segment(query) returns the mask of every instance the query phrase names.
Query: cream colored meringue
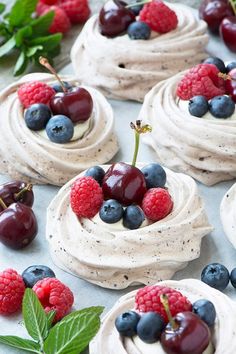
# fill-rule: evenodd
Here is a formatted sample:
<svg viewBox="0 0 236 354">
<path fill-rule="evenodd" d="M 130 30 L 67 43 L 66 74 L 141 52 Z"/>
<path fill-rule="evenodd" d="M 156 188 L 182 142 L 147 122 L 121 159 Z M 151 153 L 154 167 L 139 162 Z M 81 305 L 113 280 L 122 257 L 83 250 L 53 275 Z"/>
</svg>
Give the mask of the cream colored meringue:
<svg viewBox="0 0 236 354">
<path fill-rule="evenodd" d="M 173 288 L 179 291 L 189 299 L 192 303 L 199 299 L 203 298 L 212 302 L 215 307 L 217 316 L 213 331 L 212 341 L 215 349 L 213 354 L 235 354 L 236 350 L 235 318 L 236 312 L 236 304 L 225 295 L 219 291 L 212 288 L 200 281 L 195 279 L 187 279 L 179 281 L 168 280 L 156 284 Z M 115 320 L 117 316 L 126 311 L 134 308 L 135 297 L 137 290 L 131 292 L 120 298 L 110 311 L 105 317 L 98 333 L 94 339 L 90 344 L 90 354 L 149 354 L 149 344 L 145 345 L 146 350 L 140 350 L 132 339 L 126 338 L 122 339 L 119 334 L 114 325 Z"/>
<path fill-rule="evenodd" d="M 225 233 L 232 245 L 236 248 L 236 182 L 226 193 L 223 198 L 220 207 L 220 212 L 221 220 L 223 227 Z"/>
<path fill-rule="evenodd" d="M 17 90 L 19 86 L 27 82 L 36 81 L 42 81 L 50 84 L 56 80 L 51 75 L 40 73 L 36 73 L 27 75 L 17 82 L 9 86 L 0 93 L 0 138 L 1 142 L 0 147 L 0 169 L 1 173 L 10 175 L 11 178 L 16 179 L 30 180 L 35 183 L 45 183 L 57 185 L 62 185 L 83 170 L 88 168 L 94 165 L 107 162 L 114 156 L 118 149 L 117 140 L 113 132 L 114 122 L 112 108 L 100 92 L 94 89 L 85 86 L 92 96 L 94 106 L 92 116 L 92 122 L 90 130 L 80 139 L 64 144 L 57 144 L 42 136 L 37 132 L 32 131 L 26 126 L 23 115 L 23 108 L 17 96 Z M 77 82 L 70 77 L 65 77 L 62 79 L 73 83 Z"/>
<path fill-rule="evenodd" d="M 171 78 L 156 85 L 146 96 L 138 118 L 149 124 L 153 127 L 151 134 L 147 137 L 143 136 L 143 141 L 154 149 L 157 155 L 157 160 L 167 167 L 177 171 L 183 172 L 195 178 L 206 185 L 212 185 L 218 182 L 232 179 L 236 177 L 236 119 L 219 119 L 212 117 L 212 120 L 207 114 L 207 119 L 191 116 L 186 105 L 182 103 L 176 95 L 176 89 L 179 82 L 186 72 L 183 72 Z"/>
<path fill-rule="evenodd" d="M 58 266 L 88 281 L 104 287 L 117 289 L 124 288 L 135 283 L 152 284 L 159 280 L 170 278 L 178 270 L 186 266 L 188 262 L 199 257 L 202 237 L 209 233 L 212 229 L 208 222 L 201 198 L 198 193 L 196 184 L 192 178 L 183 174 L 177 174 L 167 169 L 167 187 L 174 203 L 173 211 L 166 218 L 136 230 L 119 230 L 101 222 L 97 223 L 95 219 L 79 219 L 73 212 L 70 206 L 70 189 L 74 179 L 67 183 L 54 198 L 48 207 L 47 216 L 46 237 L 49 242 L 52 258 Z M 108 164 L 103 168 L 108 169 Z"/>
<path fill-rule="evenodd" d="M 208 41 L 207 28 L 205 22 L 196 18 L 193 13 L 191 8 L 181 4 L 166 4 L 176 12 L 178 19 L 178 25 L 176 29 L 165 34 L 152 33 L 152 37 L 148 40 L 131 40 L 127 34 L 112 38 L 108 38 L 100 34 L 98 23 L 98 16 L 96 15 L 88 20 L 72 48 L 71 55 L 72 64 L 77 77 L 85 84 L 97 88 L 103 92 L 106 96 L 118 99 L 130 99 L 139 101 L 143 101 L 145 95 L 154 85 L 160 81 L 171 77 L 177 73 L 202 61 L 206 56 L 205 48 Z"/>
</svg>

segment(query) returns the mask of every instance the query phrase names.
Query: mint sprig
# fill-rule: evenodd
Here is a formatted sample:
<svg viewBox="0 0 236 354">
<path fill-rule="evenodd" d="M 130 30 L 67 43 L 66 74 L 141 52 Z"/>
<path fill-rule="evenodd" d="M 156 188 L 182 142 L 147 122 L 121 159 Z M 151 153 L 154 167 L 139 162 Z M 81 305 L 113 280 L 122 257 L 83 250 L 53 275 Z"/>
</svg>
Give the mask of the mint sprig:
<svg viewBox="0 0 236 354">
<path fill-rule="evenodd" d="M 41 304 L 33 290 L 29 289 L 26 289 L 23 300 L 23 317 L 25 326 L 29 334 L 33 340 L 17 337 L 19 336 L 0 336 L 0 343 L 19 349 L 23 350 L 26 352 L 41 354 L 79 354 L 86 348 L 91 340 L 96 334 L 100 326 L 100 316 L 104 308 L 99 306 L 87 308 L 79 311 L 75 311 L 65 317 L 58 323 L 54 326 L 52 326 L 53 319 L 55 315 L 54 310 L 47 314 L 46 314 Z"/>
</svg>

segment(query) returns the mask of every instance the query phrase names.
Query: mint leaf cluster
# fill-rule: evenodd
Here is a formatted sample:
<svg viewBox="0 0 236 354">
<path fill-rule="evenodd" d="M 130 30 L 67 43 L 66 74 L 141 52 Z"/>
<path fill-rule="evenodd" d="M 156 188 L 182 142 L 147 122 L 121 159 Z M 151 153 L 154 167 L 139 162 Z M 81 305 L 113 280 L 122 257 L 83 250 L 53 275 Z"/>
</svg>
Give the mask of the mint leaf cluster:
<svg viewBox="0 0 236 354">
<path fill-rule="evenodd" d="M 50 35 L 48 31 L 55 14 L 53 10 L 38 18 L 32 18 L 36 8 L 38 0 L 17 0 L 11 9 L 9 13 L 5 13 L 5 5 L 0 2 L 0 13 L 2 17 L 2 21 L 0 21 L 0 58 L 6 55 L 14 49 L 19 53 L 14 70 L 14 76 L 21 75 L 26 69 L 29 63 L 32 62 L 38 64 L 38 60 L 41 55 L 52 60 L 60 51 L 60 44 L 62 37 L 61 33 L 52 34 Z"/>
<path fill-rule="evenodd" d="M 41 304 L 33 290 L 28 288 L 25 292 L 22 307 L 24 323 L 27 330 L 32 340 L 21 338 L 17 336 L 0 336 L 0 343 L 23 350 L 26 352 L 42 354 L 79 354 L 86 348 L 91 340 L 96 334 L 100 327 L 100 316 L 103 311 L 104 307 L 91 307 L 79 311 L 75 311 L 63 318 L 60 322 L 53 326 L 52 325 L 55 314 L 56 312 L 52 311 L 46 314 Z"/>
</svg>

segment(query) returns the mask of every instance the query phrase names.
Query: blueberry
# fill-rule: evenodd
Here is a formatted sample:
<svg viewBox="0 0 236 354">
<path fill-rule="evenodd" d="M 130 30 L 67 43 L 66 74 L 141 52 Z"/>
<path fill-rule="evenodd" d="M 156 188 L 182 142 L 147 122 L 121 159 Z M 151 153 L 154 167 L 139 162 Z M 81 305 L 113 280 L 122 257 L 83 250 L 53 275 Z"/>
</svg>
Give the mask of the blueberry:
<svg viewBox="0 0 236 354">
<path fill-rule="evenodd" d="M 192 311 L 196 314 L 210 327 L 214 325 L 216 317 L 216 311 L 214 306 L 212 302 L 208 300 L 204 299 L 200 299 L 193 303 L 193 309 Z"/>
<path fill-rule="evenodd" d="M 138 323 L 137 328 L 137 334 L 141 340 L 145 342 L 150 344 L 156 342 L 160 339 L 161 334 L 165 327 L 165 324 L 163 318 L 158 314 L 154 312 L 147 312 L 142 315 Z"/>
<path fill-rule="evenodd" d="M 141 170 L 145 178 L 147 188 L 149 189 L 152 188 L 158 188 L 156 187 L 164 188 L 164 187 L 166 183 L 166 173 L 162 166 L 157 163 L 152 163 L 143 167 L 142 170 Z"/>
<path fill-rule="evenodd" d="M 216 66 L 219 70 L 220 72 L 225 73 L 226 73 L 226 68 L 224 63 L 220 58 L 214 57 L 210 57 L 203 61 L 205 62 L 202 63 L 212 64 Z"/>
<path fill-rule="evenodd" d="M 201 117 L 208 112 L 208 103 L 207 99 L 203 96 L 198 95 L 200 96 L 195 96 L 190 99 L 189 102 L 188 108 L 191 115 L 197 117 Z"/>
<path fill-rule="evenodd" d="M 52 114 L 48 106 L 44 104 L 33 104 L 25 111 L 25 115 L 24 116 L 27 127 L 32 130 L 36 131 L 44 129 L 46 125 L 50 118 L 51 118 Z"/>
<path fill-rule="evenodd" d="M 74 126 L 72 121 L 67 117 L 63 115 L 56 115 L 51 118 L 48 122 L 46 126 L 46 132 L 50 140 L 56 143 L 65 143 L 70 141 L 73 136 L 74 132 Z"/>
<path fill-rule="evenodd" d="M 236 61 L 232 61 L 234 62 L 230 62 L 229 65 L 228 63 L 226 67 L 227 73 L 236 68 Z"/>
<path fill-rule="evenodd" d="M 50 278 L 54 278 L 55 277 L 55 273 L 48 267 L 43 265 L 32 265 L 23 271 L 22 276 L 26 287 L 31 288 L 37 283 L 37 281 L 41 280 L 48 277 Z"/>
<path fill-rule="evenodd" d="M 121 204 L 117 201 L 113 199 L 109 199 L 111 200 L 104 201 L 104 202 L 99 212 L 99 215 L 101 219 L 105 222 L 110 224 L 118 222 L 122 218 L 123 214 L 123 208 Z"/>
<path fill-rule="evenodd" d="M 141 225 L 145 218 L 145 216 L 142 210 L 139 206 L 135 205 L 130 205 L 125 209 L 123 217 L 123 225 L 127 228 L 132 230 L 134 229 L 138 229 Z"/>
<path fill-rule="evenodd" d="M 103 177 L 104 179 L 105 171 L 99 166 L 94 166 L 90 168 L 85 172 L 85 176 L 90 176 L 94 178 L 100 185 L 102 185 Z"/>
<path fill-rule="evenodd" d="M 144 5 L 137 5 L 139 4 L 135 5 L 135 1 L 134 4 L 131 8 L 130 8 L 132 12 L 133 12 L 135 16 L 138 16 Z M 138 2 L 137 0 L 136 2 Z"/>
<path fill-rule="evenodd" d="M 58 83 L 55 83 L 50 86 L 54 89 L 55 92 L 63 92 L 62 86 Z M 68 89 L 68 90 L 72 88 L 73 87 L 70 83 L 63 81 L 63 83 L 66 89 Z"/>
<path fill-rule="evenodd" d="M 235 109 L 235 104 L 231 97 L 223 95 L 221 96 L 217 96 L 211 99 L 210 103 L 209 104 L 209 109 L 212 115 L 217 118 L 224 118 L 224 119 L 228 118 L 234 113 Z"/>
<path fill-rule="evenodd" d="M 137 21 L 130 24 L 127 30 L 127 32 L 130 38 L 136 40 L 146 40 L 150 38 L 151 30 L 147 23 Z"/>
<path fill-rule="evenodd" d="M 236 288 L 236 268 L 235 268 L 231 271 L 230 276 L 230 280 L 233 287 Z"/>
<path fill-rule="evenodd" d="M 116 318 L 115 323 L 116 328 L 118 331 L 122 336 L 131 337 L 135 335 L 137 330 L 137 325 L 140 319 L 140 315 L 137 313 L 133 311 L 128 311 L 120 315 Z"/>
<path fill-rule="evenodd" d="M 229 273 L 227 269 L 224 265 L 217 263 L 213 263 L 208 265 L 203 269 L 203 270 L 201 274 L 201 280 L 205 283 L 212 287 L 221 291 L 223 291 L 227 286 L 229 282 Z"/>
</svg>

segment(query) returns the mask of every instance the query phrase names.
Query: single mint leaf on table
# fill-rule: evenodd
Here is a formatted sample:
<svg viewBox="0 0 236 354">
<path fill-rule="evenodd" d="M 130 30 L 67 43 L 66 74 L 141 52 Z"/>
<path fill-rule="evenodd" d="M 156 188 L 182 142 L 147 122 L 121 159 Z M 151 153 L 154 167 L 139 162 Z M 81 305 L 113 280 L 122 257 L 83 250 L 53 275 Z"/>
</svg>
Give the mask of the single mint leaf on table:
<svg viewBox="0 0 236 354">
<path fill-rule="evenodd" d="M 93 337 L 95 336 L 99 329 L 100 325 L 100 316 L 103 311 L 104 307 L 92 307 L 82 310 L 73 312 L 64 318 L 51 329 L 47 338 L 44 344 L 44 350 L 45 354 L 78 354 L 82 352 L 87 346 Z"/>
<path fill-rule="evenodd" d="M 55 12 L 53 11 L 49 11 L 51 12 L 48 12 L 44 15 L 39 17 L 31 22 L 30 24 L 32 28 L 34 34 L 39 37 L 39 36 L 43 35 L 48 34 L 48 31 L 53 20 L 55 15 Z"/>
<path fill-rule="evenodd" d="M 31 20 L 32 13 L 35 11 L 38 0 L 17 0 L 13 6 L 10 12 L 9 17 L 9 22 L 11 26 L 15 27 L 19 27 L 23 25 L 28 24 Z"/>
<path fill-rule="evenodd" d="M 9 52 L 14 48 L 16 42 L 15 41 L 15 36 L 12 36 L 7 42 L 0 47 L 0 58 L 5 55 Z"/>
<path fill-rule="evenodd" d="M 6 5 L 4 3 L 0 3 L 0 14 L 1 14 L 5 11 Z"/>
<path fill-rule="evenodd" d="M 40 349 L 40 345 L 37 343 L 31 340 L 25 339 L 15 336 L 0 336 L 0 343 L 16 348 L 27 351 L 28 352 L 42 354 L 41 350 Z"/>
<path fill-rule="evenodd" d="M 28 64 L 28 59 L 24 52 L 21 52 L 21 53 L 18 58 L 14 68 L 14 76 L 17 76 L 22 74 L 25 70 Z"/>
</svg>

